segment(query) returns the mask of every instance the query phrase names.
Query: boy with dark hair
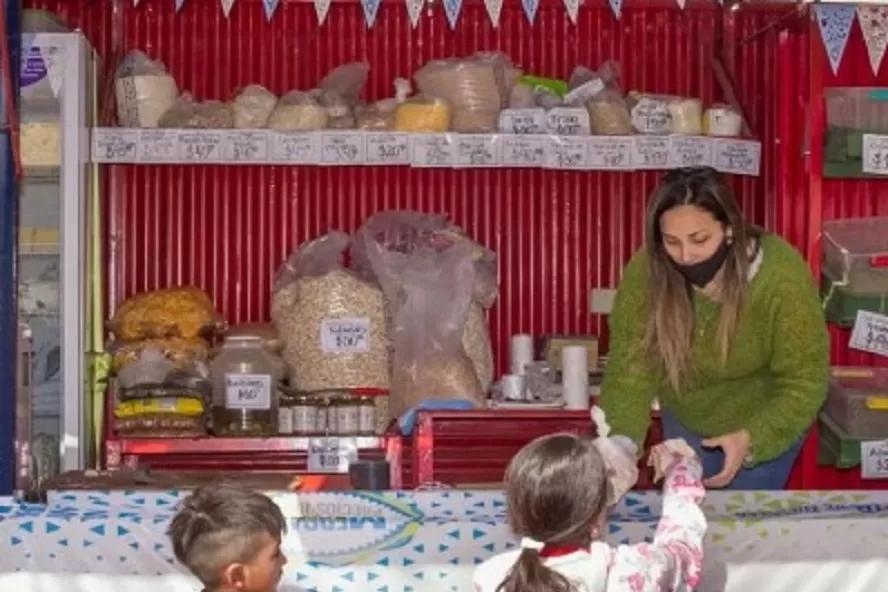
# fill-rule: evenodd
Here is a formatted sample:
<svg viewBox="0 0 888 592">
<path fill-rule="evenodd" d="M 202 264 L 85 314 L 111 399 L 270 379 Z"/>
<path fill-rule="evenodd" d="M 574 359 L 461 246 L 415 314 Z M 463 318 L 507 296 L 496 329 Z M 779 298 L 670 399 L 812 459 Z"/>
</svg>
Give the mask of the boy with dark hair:
<svg viewBox="0 0 888 592">
<path fill-rule="evenodd" d="M 166 534 L 170 537 L 176 559 L 191 571 L 204 587 L 204 592 L 276 592 L 287 560 L 281 551 L 281 539 L 286 527 L 280 508 L 267 496 L 230 485 L 213 485 L 199 488 L 185 499 L 170 524 Z"/>
</svg>

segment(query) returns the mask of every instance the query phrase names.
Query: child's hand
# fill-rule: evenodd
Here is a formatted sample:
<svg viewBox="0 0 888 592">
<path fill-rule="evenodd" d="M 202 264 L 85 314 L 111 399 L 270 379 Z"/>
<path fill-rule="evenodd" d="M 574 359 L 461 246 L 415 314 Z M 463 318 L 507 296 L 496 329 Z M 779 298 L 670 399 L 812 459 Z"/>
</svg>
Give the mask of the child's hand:
<svg viewBox="0 0 888 592">
<path fill-rule="evenodd" d="M 695 451 L 682 439 L 671 439 L 663 442 L 653 447 L 650 452 L 648 463 L 649 466 L 654 468 L 654 481 L 658 482 L 664 478 L 671 466 L 686 458 L 694 458 L 697 456 Z"/>
</svg>

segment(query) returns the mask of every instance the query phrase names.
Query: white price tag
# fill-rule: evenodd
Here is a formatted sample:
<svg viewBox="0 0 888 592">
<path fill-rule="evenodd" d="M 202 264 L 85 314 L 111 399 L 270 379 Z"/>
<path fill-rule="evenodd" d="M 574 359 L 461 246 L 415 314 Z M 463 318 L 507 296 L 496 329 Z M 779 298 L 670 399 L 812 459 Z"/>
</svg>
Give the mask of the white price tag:
<svg viewBox="0 0 888 592">
<path fill-rule="evenodd" d="M 501 162 L 501 146 L 496 135 L 475 134 L 471 135 L 456 135 L 455 166 L 462 168 L 486 168 L 499 166 Z"/>
<path fill-rule="evenodd" d="M 876 175 L 888 175 L 888 136 L 868 134 L 864 134 L 863 139 L 862 156 L 863 160 L 862 167 L 864 173 Z"/>
<path fill-rule="evenodd" d="M 405 133 L 379 133 L 373 132 L 366 134 L 366 163 L 372 165 L 410 165 L 410 153 L 409 136 Z"/>
<path fill-rule="evenodd" d="M 546 137 L 540 136 L 503 135 L 500 139 L 502 147 L 502 164 L 506 167 L 531 168 L 541 168 L 545 166 L 546 144 Z"/>
<path fill-rule="evenodd" d="M 332 354 L 355 354 L 366 353 L 370 348 L 370 320 L 366 318 L 339 318 L 335 319 L 325 319 L 321 321 L 320 334 L 320 343 L 322 352 Z"/>
<path fill-rule="evenodd" d="M 594 136 L 589 139 L 589 157 L 588 162 L 589 168 L 603 170 L 632 170 L 632 164 L 633 139 L 629 137 L 616 137 Z"/>
<path fill-rule="evenodd" d="M 243 164 L 266 163 L 269 159 L 269 145 L 268 134 L 264 131 L 228 131 L 224 133 L 223 154 L 225 162 L 235 164 Z"/>
<path fill-rule="evenodd" d="M 545 134 L 547 130 L 547 116 L 545 110 L 541 108 L 533 108 L 529 109 L 506 109 L 501 111 L 499 119 L 499 129 L 501 133 L 508 134 Z"/>
<path fill-rule="evenodd" d="M 664 136 L 638 136 L 633 138 L 632 164 L 634 168 L 644 170 L 667 169 L 669 164 L 670 149 L 669 138 Z"/>
<path fill-rule="evenodd" d="M 867 441 L 861 442 L 861 475 L 863 479 L 888 479 L 888 440 L 881 441 Z"/>
<path fill-rule="evenodd" d="M 271 375 L 255 374 L 225 374 L 225 406 L 230 409 L 271 410 L 272 380 Z"/>
<path fill-rule="evenodd" d="M 137 161 L 138 155 L 137 148 L 139 144 L 140 136 L 139 130 L 111 128 L 95 128 L 92 132 L 92 161 L 102 163 L 132 163 Z"/>
<path fill-rule="evenodd" d="M 453 137 L 448 134 L 419 134 L 411 136 L 411 164 L 416 167 L 440 167 L 451 168 L 454 164 L 454 146 Z"/>
<path fill-rule="evenodd" d="M 309 473 L 347 473 L 349 465 L 358 459 L 357 439 L 353 438 L 343 438 L 332 437 L 328 438 L 309 438 L 307 468 Z"/>
<path fill-rule="evenodd" d="M 365 161 L 366 147 L 364 134 L 352 132 L 324 132 L 322 136 L 321 151 L 321 160 L 323 164 L 344 166 L 355 165 L 363 165 Z"/>
<path fill-rule="evenodd" d="M 709 138 L 693 136 L 673 135 L 669 137 L 669 168 L 680 168 L 712 166 L 712 142 Z"/>
<path fill-rule="evenodd" d="M 564 136 L 585 136 L 591 134 L 591 129 L 589 112 L 584 108 L 557 107 L 548 111 L 547 116 L 547 129 L 549 134 Z"/>
<path fill-rule="evenodd" d="M 589 150 L 588 138 L 582 137 L 577 138 L 554 136 L 548 136 L 548 142 L 546 150 L 546 168 L 569 170 L 582 170 L 588 168 Z"/>
<path fill-rule="evenodd" d="M 320 163 L 320 134 L 300 132 L 276 132 L 271 133 L 270 141 L 271 151 L 271 159 L 274 163 L 307 165 Z"/>
<path fill-rule="evenodd" d="M 222 132 L 213 130 L 197 130 L 193 131 L 181 130 L 178 135 L 179 157 L 181 161 L 189 163 L 208 163 L 221 162 L 223 158 L 222 151 Z"/>
<path fill-rule="evenodd" d="M 665 101 L 642 97 L 635 105 L 632 109 L 630 114 L 633 127 L 639 134 L 665 134 L 669 133 L 671 126 L 671 117 Z"/>
<path fill-rule="evenodd" d="M 146 163 L 173 163 L 179 161 L 178 142 L 179 130 L 141 130 L 138 150 L 138 161 Z"/>
<path fill-rule="evenodd" d="M 755 141 L 732 139 L 716 139 L 713 144 L 714 162 L 713 167 L 722 172 L 743 175 L 756 176 L 760 175 L 761 157 L 761 144 Z"/>
<path fill-rule="evenodd" d="M 888 357 L 888 316 L 860 310 L 857 314 L 849 344 L 849 348 Z"/>
</svg>

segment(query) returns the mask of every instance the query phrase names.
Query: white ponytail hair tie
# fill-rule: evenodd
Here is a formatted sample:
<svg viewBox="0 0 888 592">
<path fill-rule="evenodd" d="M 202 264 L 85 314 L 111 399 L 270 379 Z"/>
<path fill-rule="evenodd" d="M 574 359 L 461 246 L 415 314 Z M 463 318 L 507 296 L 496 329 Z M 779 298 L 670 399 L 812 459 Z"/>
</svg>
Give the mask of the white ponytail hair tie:
<svg viewBox="0 0 888 592">
<path fill-rule="evenodd" d="M 539 552 L 544 548 L 545 544 L 534 539 L 529 537 L 522 537 L 520 544 L 520 549 L 527 549 L 534 550 Z"/>
<path fill-rule="evenodd" d="M 597 436 L 603 438 L 607 438 L 611 430 L 611 428 L 607 422 L 604 411 L 599 406 L 595 406 L 590 409 L 591 417 L 597 428 Z"/>
</svg>

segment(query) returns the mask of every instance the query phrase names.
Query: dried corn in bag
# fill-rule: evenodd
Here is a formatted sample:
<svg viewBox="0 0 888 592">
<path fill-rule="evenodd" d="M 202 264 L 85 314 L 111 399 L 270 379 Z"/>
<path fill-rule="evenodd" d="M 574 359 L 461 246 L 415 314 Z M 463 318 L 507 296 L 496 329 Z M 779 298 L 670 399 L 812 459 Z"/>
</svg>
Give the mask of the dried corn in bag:
<svg viewBox="0 0 888 592">
<path fill-rule="evenodd" d="M 163 397 L 161 398 L 137 399 L 118 403 L 114 411 L 116 418 L 135 418 L 143 416 L 168 415 L 176 415 L 190 417 L 202 415 L 205 410 L 204 402 L 198 397 Z"/>
<path fill-rule="evenodd" d="M 111 329 L 119 338 L 128 341 L 156 338 L 176 337 L 193 338 L 204 334 L 221 324 L 221 319 L 208 295 L 197 287 L 189 286 L 185 287 L 160 290 L 138 294 L 126 300 L 118 309 L 111 323 Z"/>
<path fill-rule="evenodd" d="M 608 473 L 608 492 L 607 505 L 612 508 L 631 490 L 638 480 L 637 458 L 637 449 L 635 445 L 630 439 L 623 436 L 610 436 L 610 425 L 607 424 L 604 412 L 601 408 L 596 406 L 591 409 L 591 417 L 597 428 L 598 437 L 593 442 L 603 458 Z"/>
</svg>

